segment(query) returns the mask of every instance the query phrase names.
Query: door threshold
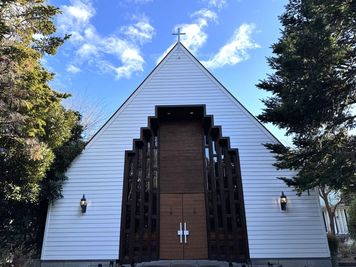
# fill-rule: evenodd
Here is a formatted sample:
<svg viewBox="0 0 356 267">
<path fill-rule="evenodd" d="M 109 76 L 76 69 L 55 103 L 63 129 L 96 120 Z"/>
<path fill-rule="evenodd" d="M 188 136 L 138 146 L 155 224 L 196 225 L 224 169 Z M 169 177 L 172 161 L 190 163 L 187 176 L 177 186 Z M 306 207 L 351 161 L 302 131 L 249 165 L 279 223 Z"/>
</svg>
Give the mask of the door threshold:
<svg viewBox="0 0 356 267">
<path fill-rule="evenodd" d="M 240 267 L 243 265 L 240 263 L 232 263 L 232 265 L 229 265 L 229 262 L 225 261 L 207 260 L 160 260 L 158 261 L 144 262 L 135 264 L 135 267 Z"/>
</svg>

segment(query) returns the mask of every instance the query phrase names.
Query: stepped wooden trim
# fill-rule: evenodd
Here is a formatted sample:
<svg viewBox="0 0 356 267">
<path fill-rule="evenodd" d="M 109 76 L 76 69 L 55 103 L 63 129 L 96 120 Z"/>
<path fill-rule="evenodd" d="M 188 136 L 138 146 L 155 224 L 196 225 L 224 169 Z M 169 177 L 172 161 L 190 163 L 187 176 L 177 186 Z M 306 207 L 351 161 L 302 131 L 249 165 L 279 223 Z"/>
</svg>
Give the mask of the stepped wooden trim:
<svg viewBox="0 0 356 267">
<path fill-rule="evenodd" d="M 160 123 L 167 121 L 182 120 L 201 121 L 204 139 L 202 147 L 204 182 L 202 190 L 205 196 L 205 200 L 208 252 L 208 258 L 214 260 L 246 261 L 249 257 L 247 234 L 240 166 L 238 150 L 230 148 L 230 138 L 222 136 L 221 126 L 215 126 L 213 115 L 206 115 L 205 105 L 185 105 L 181 106 L 155 106 L 155 116 L 148 117 L 148 127 L 141 128 L 140 139 L 133 139 L 133 149 L 125 152 L 124 185 L 122 207 L 120 249 L 120 263 L 127 263 L 158 260 L 160 257 L 159 253 L 160 235 L 160 220 L 159 216 L 160 206 L 160 136 L 159 131 Z"/>
</svg>

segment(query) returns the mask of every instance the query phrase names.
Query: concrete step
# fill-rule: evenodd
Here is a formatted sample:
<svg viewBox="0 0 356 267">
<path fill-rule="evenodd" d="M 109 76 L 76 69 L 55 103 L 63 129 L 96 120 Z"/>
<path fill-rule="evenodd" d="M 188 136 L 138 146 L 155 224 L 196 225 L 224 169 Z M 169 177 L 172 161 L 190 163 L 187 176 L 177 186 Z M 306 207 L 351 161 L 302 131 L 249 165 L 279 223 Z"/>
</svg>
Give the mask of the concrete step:
<svg viewBox="0 0 356 267">
<path fill-rule="evenodd" d="M 228 262 L 221 261 L 201 260 L 162 260 L 158 261 L 146 262 L 135 264 L 135 267 L 237 267 L 241 267 L 244 265 L 236 263 L 233 263 L 229 266 Z"/>
<path fill-rule="evenodd" d="M 356 267 L 356 262 L 339 262 L 339 267 Z"/>
</svg>

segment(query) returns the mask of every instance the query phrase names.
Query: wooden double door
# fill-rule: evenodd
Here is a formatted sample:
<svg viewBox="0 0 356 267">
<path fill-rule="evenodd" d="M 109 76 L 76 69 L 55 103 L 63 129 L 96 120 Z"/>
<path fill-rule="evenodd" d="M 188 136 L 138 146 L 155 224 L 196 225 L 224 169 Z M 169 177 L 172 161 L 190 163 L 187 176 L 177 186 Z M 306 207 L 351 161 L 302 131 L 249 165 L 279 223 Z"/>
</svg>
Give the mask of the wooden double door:
<svg viewBox="0 0 356 267">
<path fill-rule="evenodd" d="M 160 215 L 161 219 L 160 230 L 160 259 L 207 259 L 208 257 L 206 224 L 205 205 L 205 201 L 204 194 L 199 193 L 197 194 L 161 194 L 160 198 L 161 204 Z"/>
<path fill-rule="evenodd" d="M 194 120 L 190 121 L 169 121 L 163 122 L 160 126 L 160 259 L 208 259 L 206 215 L 205 203 L 204 184 L 203 147 L 203 135 L 201 122 Z"/>
</svg>

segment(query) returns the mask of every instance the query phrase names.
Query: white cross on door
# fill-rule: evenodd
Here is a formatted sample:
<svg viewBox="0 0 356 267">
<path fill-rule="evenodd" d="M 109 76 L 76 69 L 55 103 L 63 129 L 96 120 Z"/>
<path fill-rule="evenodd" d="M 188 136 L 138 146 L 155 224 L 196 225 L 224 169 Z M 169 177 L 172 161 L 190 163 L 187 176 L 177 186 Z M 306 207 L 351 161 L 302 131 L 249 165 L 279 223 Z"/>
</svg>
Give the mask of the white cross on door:
<svg viewBox="0 0 356 267">
<path fill-rule="evenodd" d="M 189 230 L 187 228 L 186 222 L 184 222 L 184 229 L 182 229 L 182 223 L 180 222 L 179 226 L 179 230 L 177 231 L 180 241 L 180 243 L 183 243 L 183 235 L 184 237 L 184 242 L 186 245 L 187 241 L 187 237 L 189 234 Z"/>
</svg>

